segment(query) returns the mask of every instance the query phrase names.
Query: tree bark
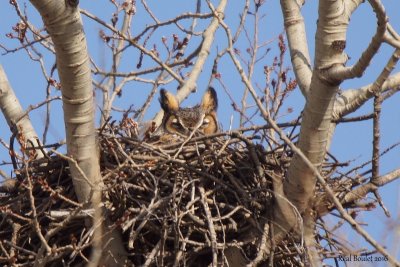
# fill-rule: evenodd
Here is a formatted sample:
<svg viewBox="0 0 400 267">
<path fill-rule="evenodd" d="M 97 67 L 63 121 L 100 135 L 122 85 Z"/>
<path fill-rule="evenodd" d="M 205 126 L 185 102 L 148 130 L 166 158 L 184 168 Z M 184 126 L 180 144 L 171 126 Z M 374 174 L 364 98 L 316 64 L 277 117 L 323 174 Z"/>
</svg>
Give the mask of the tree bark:
<svg viewBox="0 0 400 267">
<path fill-rule="evenodd" d="M 307 97 L 311 81 L 312 69 L 310 57 L 307 43 L 307 39 L 305 27 L 304 20 L 301 14 L 300 5 L 295 1 L 281 0 L 281 7 L 283 15 L 284 20 L 284 24 L 287 36 L 291 58 L 292 65 L 294 69 L 295 76 L 300 89 L 304 96 Z"/>
<path fill-rule="evenodd" d="M 24 111 L 13 90 L 9 82 L 1 64 L 0 67 L 0 108 L 13 134 L 16 135 L 18 141 L 23 149 L 28 148 L 33 146 L 37 147 L 40 143 L 38 136 L 32 125 L 28 115 Z M 39 149 L 35 149 L 37 150 L 31 151 L 36 159 L 44 157 L 43 152 Z M 31 153 L 25 149 L 26 155 Z"/>
<path fill-rule="evenodd" d="M 101 183 L 99 164 L 96 156 L 97 154 L 95 134 L 94 116 L 93 93 L 91 82 L 91 73 L 87 51 L 85 36 L 83 30 L 79 13 L 76 8 L 67 7 L 65 1 L 35 0 L 31 0 L 32 4 L 37 8 L 41 15 L 54 44 L 56 53 L 57 67 L 60 78 L 65 122 L 67 147 L 68 155 L 75 160 L 78 164 L 71 164 L 71 173 L 73 177 L 74 187 L 79 201 L 83 203 L 89 200 L 95 185 Z"/>
<path fill-rule="evenodd" d="M 95 209 L 94 222 L 96 223 L 93 244 L 92 264 L 97 262 L 109 266 L 122 265 L 126 260 L 126 254 L 117 231 L 113 230 L 103 236 L 104 228 L 101 223 L 102 213 L 100 208 L 102 183 L 100 171 L 98 149 L 96 140 L 93 91 L 90 66 L 85 35 L 76 1 L 30 0 L 39 12 L 55 46 L 57 66 L 61 84 L 68 156 L 70 157 L 69 164 L 75 191 L 80 203 L 90 203 Z"/>
<path fill-rule="evenodd" d="M 346 32 L 349 20 L 349 18 L 343 1 L 319 1 L 319 18 L 317 26 L 315 60 L 313 72 L 309 91 L 305 107 L 303 113 L 298 146 L 307 158 L 319 169 L 323 161 L 329 145 L 331 129 L 331 122 L 334 104 L 339 87 L 340 81 L 330 79 L 325 74 L 328 69 L 338 64 L 343 66 L 347 59 L 345 55 L 342 51 L 333 49 L 332 44 L 336 41 L 346 40 Z M 296 154 L 292 161 L 288 171 L 288 178 L 285 180 L 284 187 L 285 194 L 288 198 L 298 209 L 300 213 L 304 212 L 311 204 L 310 201 L 314 193 L 316 178 L 313 172 L 300 157 Z"/>
</svg>

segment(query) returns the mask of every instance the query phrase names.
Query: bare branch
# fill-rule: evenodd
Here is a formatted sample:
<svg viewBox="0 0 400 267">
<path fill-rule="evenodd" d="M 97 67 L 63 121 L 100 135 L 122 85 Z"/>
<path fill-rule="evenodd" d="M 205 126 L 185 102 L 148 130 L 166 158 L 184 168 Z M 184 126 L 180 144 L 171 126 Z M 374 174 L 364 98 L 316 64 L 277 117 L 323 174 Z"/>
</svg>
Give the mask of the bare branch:
<svg viewBox="0 0 400 267">
<path fill-rule="evenodd" d="M 116 29 L 111 25 L 110 25 L 99 19 L 97 17 L 85 10 L 80 10 L 81 13 L 92 19 L 110 30 L 114 33 L 115 33 L 126 41 L 131 45 L 138 49 L 146 55 L 153 59 L 154 61 L 160 65 L 160 69 L 163 69 L 167 71 L 175 80 L 179 82 L 179 84 L 183 84 L 183 80 L 166 64 L 159 59 L 157 55 L 151 51 L 140 45 L 137 41 L 130 38 L 125 34 Z"/>
<path fill-rule="evenodd" d="M 400 169 L 397 169 L 382 176 L 375 178 L 373 182 L 370 182 L 364 185 L 362 185 L 356 188 L 344 196 L 342 201 L 343 205 L 347 204 L 348 203 L 352 203 L 365 197 L 368 193 L 372 192 L 380 187 L 381 187 L 400 178 Z"/>
<path fill-rule="evenodd" d="M 372 176 L 371 180 L 373 181 L 379 176 L 380 164 L 379 166 L 380 158 L 380 151 L 381 129 L 380 122 L 381 118 L 382 102 L 383 101 L 381 92 L 377 91 L 375 95 L 374 102 L 373 106 L 374 106 L 373 132 L 373 141 L 372 162 Z"/>
<path fill-rule="evenodd" d="M 3 114 L 13 134 L 19 135 L 18 141 L 20 141 L 20 144 L 23 149 L 38 145 L 39 140 L 38 136 L 33 127 L 30 121 L 28 114 L 30 110 L 24 112 L 9 82 L 2 66 L 0 64 L 0 107 Z M 31 152 L 38 158 L 44 157 L 44 155 L 40 149 L 37 149 Z"/>
<path fill-rule="evenodd" d="M 115 96 L 118 92 L 114 89 L 111 98 L 109 95 L 112 86 L 115 82 L 115 77 L 110 75 L 108 82 L 104 87 L 103 94 L 103 110 L 102 108 L 103 113 L 101 119 L 100 125 L 103 125 L 104 121 L 110 116 L 111 108 Z M 121 59 L 122 55 L 122 49 L 124 44 L 124 40 L 122 39 L 117 41 L 117 46 L 113 50 L 113 59 L 112 72 L 116 72 L 120 64 Z M 128 35 L 129 34 L 128 30 L 130 25 L 133 14 L 129 11 L 131 8 L 132 3 L 128 3 L 126 9 L 124 16 L 123 22 L 121 28 L 121 32 Z"/>
<path fill-rule="evenodd" d="M 311 82 L 312 70 L 311 62 L 308 47 L 305 26 L 303 17 L 301 13 L 301 6 L 293 0 L 281 0 L 281 7 L 284 19 L 284 23 L 288 39 L 291 57 L 292 62 L 297 82 L 301 91 L 305 97 L 307 97 Z"/>
<path fill-rule="evenodd" d="M 179 103 L 185 99 L 191 92 L 195 91 L 196 87 L 196 83 L 210 52 L 210 49 L 214 39 L 214 35 L 219 25 L 218 20 L 224 17 L 224 10 L 228 0 L 220 0 L 219 6 L 215 9 L 209 1 L 209 8 L 213 11 L 214 17 L 204 33 L 203 34 L 203 40 L 201 46 L 199 50 L 198 57 L 187 80 L 183 83 L 181 83 L 182 87 L 181 87 L 176 95 L 176 97 Z M 155 124 L 160 126 L 163 114 L 162 110 L 155 116 L 154 121 L 157 123 Z"/>
<path fill-rule="evenodd" d="M 390 72 L 394 69 L 399 59 L 400 55 L 400 50 L 396 50 L 391 57 L 385 67 L 377 78 L 374 83 L 361 88 L 357 90 L 347 90 L 336 100 L 335 104 L 335 108 L 333 116 L 334 119 L 340 118 L 348 114 L 353 112 L 374 96 L 375 92 L 379 90 L 383 91 L 396 86 L 397 88 L 400 83 L 400 74 L 389 77 Z"/>
<path fill-rule="evenodd" d="M 373 57 L 375 56 L 384 40 L 384 36 L 386 32 L 387 28 L 387 23 L 388 19 L 386 13 L 382 4 L 379 0 L 369 0 L 370 3 L 377 17 L 377 29 L 375 34 L 366 50 L 362 54 L 360 58 L 357 63 L 353 66 L 349 67 L 345 67 L 342 65 L 337 65 L 329 69 L 326 75 L 330 77 L 330 79 L 335 80 L 342 81 L 346 79 L 351 79 L 357 77 L 361 77 L 364 72 L 369 65 Z M 345 48 L 339 48 L 339 52 Z"/>
</svg>

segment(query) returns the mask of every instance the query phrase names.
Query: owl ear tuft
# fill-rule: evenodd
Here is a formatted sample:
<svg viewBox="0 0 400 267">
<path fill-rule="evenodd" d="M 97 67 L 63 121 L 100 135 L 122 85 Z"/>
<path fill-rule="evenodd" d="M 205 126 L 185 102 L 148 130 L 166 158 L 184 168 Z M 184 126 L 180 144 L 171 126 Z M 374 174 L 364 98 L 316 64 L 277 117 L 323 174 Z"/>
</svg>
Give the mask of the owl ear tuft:
<svg viewBox="0 0 400 267">
<path fill-rule="evenodd" d="M 211 87 L 210 86 L 204 95 L 201 104 L 201 108 L 206 112 L 211 113 L 209 112 L 214 112 L 217 110 L 218 106 L 218 101 L 216 92 L 214 88 Z"/>
<path fill-rule="evenodd" d="M 177 111 L 179 108 L 179 104 L 177 100 L 174 95 L 170 93 L 164 89 L 161 89 L 160 92 L 160 96 L 159 101 L 161 106 L 164 111 L 164 112 L 168 113 L 170 112 Z"/>
</svg>

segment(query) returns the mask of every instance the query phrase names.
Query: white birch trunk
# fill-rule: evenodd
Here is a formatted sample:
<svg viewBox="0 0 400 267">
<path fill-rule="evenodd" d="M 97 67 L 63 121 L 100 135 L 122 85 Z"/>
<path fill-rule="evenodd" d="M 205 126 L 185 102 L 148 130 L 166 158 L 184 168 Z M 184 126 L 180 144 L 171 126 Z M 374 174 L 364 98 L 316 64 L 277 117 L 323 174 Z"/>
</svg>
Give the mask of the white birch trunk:
<svg viewBox="0 0 400 267">
<path fill-rule="evenodd" d="M 119 234 L 116 230 L 112 230 L 105 234 L 103 232 L 100 203 L 101 199 L 102 180 L 100 172 L 99 159 L 95 130 L 94 101 L 90 65 L 85 36 L 78 7 L 69 6 L 79 1 L 30 0 L 39 12 L 53 41 L 56 53 L 57 67 L 61 84 L 68 156 L 71 158 L 69 164 L 74 188 L 80 203 L 91 203 L 95 209 L 94 220 L 97 226 L 94 235 L 93 253 L 91 261 L 95 266 L 99 263 L 109 266 L 121 266 L 126 259 L 125 252 Z"/>
<path fill-rule="evenodd" d="M 301 128 L 298 146 L 316 168 L 320 168 L 326 154 L 332 131 L 331 126 L 331 122 L 334 104 L 339 87 L 340 81 L 335 81 L 324 75 L 327 70 L 337 64 L 344 65 L 347 59 L 344 53 L 333 48 L 332 44 L 336 41 L 346 40 L 346 33 L 349 20 L 349 16 L 342 1 L 319 1 L 319 17 L 316 36 L 315 40 L 316 46 L 314 67 L 309 91 L 307 95 L 307 99 L 302 118 Z M 288 176 L 285 181 L 284 188 L 285 193 L 288 198 L 298 209 L 301 214 L 311 204 L 310 201 L 314 193 L 316 178 L 313 173 L 299 156 L 295 154 L 288 171 Z"/>
<path fill-rule="evenodd" d="M 85 36 L 83 30 L 80 15 L 76 8 L 66 8 L 66 1 L 32 0 L 32 4 L 37 8 L 41 15 L 54 44 L 56 53 L 57 67 L 61 83 L 61 90 L 62 94 L 68 156 L 72 157 L 78 164 L 70 162 L 70 167 L 75 190 L 79 201 L 83 203 L 89 200 L 94 186 L 100 184 L 101 180 L 97 153 L 95 133 L 93 93 L 91 81 L 91 74 Z"/>
<path fill-rule="evenodd" d="M 12 133 L 18 135 L 17 141 L 18 140 L 23 142 L 20 145 L 26 148 L 32 147 L 32 143 L 36 148 L 38 145 L 39 139 L 37 134 L 34 129 L 29 118 L 28 114 L 23 114 L 25 113 L 12 88 L 3 69 L 2 65 L 0 65 L 0 108 L 3 114 Z M 39 149 L 32 151 L 36 159 L 41 158 L 44 156 L 41 150 Z M 26 154 L 30 153 L 28 150 Z"/>
</svg>

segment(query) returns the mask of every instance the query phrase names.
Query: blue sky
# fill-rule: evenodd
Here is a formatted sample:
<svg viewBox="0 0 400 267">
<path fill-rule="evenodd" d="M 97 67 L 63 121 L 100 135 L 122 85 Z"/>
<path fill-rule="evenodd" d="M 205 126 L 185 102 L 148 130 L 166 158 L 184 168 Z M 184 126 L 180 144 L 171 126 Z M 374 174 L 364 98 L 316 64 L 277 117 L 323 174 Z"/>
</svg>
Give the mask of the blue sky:
<svg viewBox="0 0 400 267">
<path fill-rule="evenodd" d="M 23 107 L 43 101 L 45 94 L 46 82 L 40 72 L 40 66 L 28 58 L 26 51 L 22 51 L 0 56 L 0 62 L 3 66 L 14 89 Z M 372 151 L 372 135 L 371 130 L 372 120 L 351 124 L 342 124 L 337 127 L 330 151 L 341 161 L 355 160 L 352 166 L 370 159 Z M 368 44 L 376 28 L 376 18 L 369 5 L 365 3 L 355 13 L 350 23 L 346 51 L 351 58 L 348 64 L 353 64 Z M 383 104 L 381 148 L 383 149 L 400 141 L 399 129 L 400 113 L 400 96 L 396 95 Z M 270 40 L 283 31 L 283 27 L 279 1 L 267 0 L 261 11 L 265 16 L 260 25 L 260 41 Z M 83 21 L 91 55 L 99 66 L 107 68 L 110 64 L 109 51 L 98 36 L 99 26 L 84 17 Z M 192 1 L 182 0 L 165 1 L 147 0 L 148 4 L 159 19 L 163 21 L 183 12 L 194 11 L 195 6 Z M 361 79 L 353 79 L 342 84 L 342 89 L 355 88 L 373 82 L 389 58 L 393 49 L 384 44 L 378 56 L 374 58 L 372 65 Z M 115 107 L 126 108 L 132 104 L 136 107 L 140 106 L 145 97 L 152 88 L 148 85 L 142 85 L 130 82 L 124 89 L 123 96 L 115 102 Z M 5 34 L 11 32 L 11 27 L 18 22 L 14 11 L 6 0 L 0 3 L 0 43 L 9 48 L 19 46 L 16 41 L 5 38 Z M 389 221 L 379 207 L 373 212 L 365 213 L 360 220 L 368 224 L 365 228 L 379 241 L 383 241 Z M 238 116 L 232 110 L 228 97 L 218 83 L 214 83 L 220 102 L 218 116 L 224 128 L 228 129 L 231 116 L 234 116 L 234 127 L 237 126 Z M 57 142 L 64 138 L 61 101 L 52 102 L 52 121 L 47 143 Z M 379 190 L 394 220 L 399 217 L 399 196 L 400 182 L 397 181 Z M 317 16 L 317 1 L 308 0 L 303 10 L 306 23 L 310 54 L 313 59 L 314 47 L 313 43 Z M 239 78 L 231 66 L 222 64 L 230 61 L 226 58 L 222 60 L 219 70 L 228 88 L 230 88 L 236 101 L 240 100 L 240 92 L 243 88 Z M 80 7 L 108 21 L 114 8 L 107 0 L 81 0 Z M 198 81 L 198 93 L 190 97 L 183 105 L 192 105 L 198 102 L 207 86 L 213 59 L 217 51 L 215 45 Z M 297 90 L 289 98 L 285 105 L 294 109 L 293 113 L 282 117 L 279 122 L 292 120 L 300 114 L 305 101 Z M 229 1 L 226 12 L 225 20 L 229 26 L 236 27 L 243 1 Z M 395 149 L 382 158 L 381 165 L 382 174 L 399 167 L 400 149 Z M 400 19 L 398 15 L 400 4 L 396 0 L 383 1 L 392 25 L 400 32 Z M 142 30 L 144 25 L 152 22 L 138 3 L 137 14 L 134 18 L 132 31 L 136 34 Z M 124 54 L 121 70 L 135 70 L 139 54 L 135 51 Z M 270 52 L 256 68 L 254 82 L 263 83 L 263 65 L 270 64 L 276 53 Z M 41 136 L 43 130 L 45 110 L 40 109 L 31 113 L 32 122 Z M 0 115 L 0 138 L 9 143 L 10 134 L 4 118 Z M 159 41 L 162 35 L 170 39 L 177 30 L 171 27 L 151 38 L 150 43 Z M 30 19 L 36 23 L 37 27 L 41 27 L 37 14 L 28 1 L 27 10 Z M 223 49 L 226 44 L 225 32 L 218 30 L 216 37 L 219 49 Z M 160 108 L 156 98 L 144 119 L 151 119 Z M 10 162 L 8 152 L 0 146 L 0 161 Z M 54 62 L 52 56 L 44 54 L 47 72 Z M 373 110 L 370 102 L 355 114 L 366 114 Z M 244 54 L 247 46 L 243 37 L 237 45 Z M 176 92 L 176 83 L 172 83 L 164 87 L 172 92 Z M 203 29 L 210 21 L 199 21 L 198 30 Z M 96 93 L 96 101 L 100 106 L 101 100 L 100 93 Z M 277 41 L 268 46 L 276 52 Z M 10 172 L 10 166 L 0 166 L 0 169 Z M 144 67 L 154 63 L 145 58 Z M 195 40 L 193 46 L 189 45 L 188 52 L 199 43 Z M 61 95 L 58 91 L 52 89 L 51 95 Z M 290 62 L 287 54 L 286 63 L 288 67 Z M 202 11 L 206 9 L 206 5 L 203 1 Z M 120 118 L 120 114 L 113 114 L 115 118 Z M 358 237 L 359 243 L 363 243 L 362 239 Z M 253 32 L 250 26 L 247 31 Z M 386 244 L 389 248 L 393 243 Z M 23 1 L 18 1 L 22 7 Z M 249 15 L 248 20 L 253 20 Z"/>
</svg>

